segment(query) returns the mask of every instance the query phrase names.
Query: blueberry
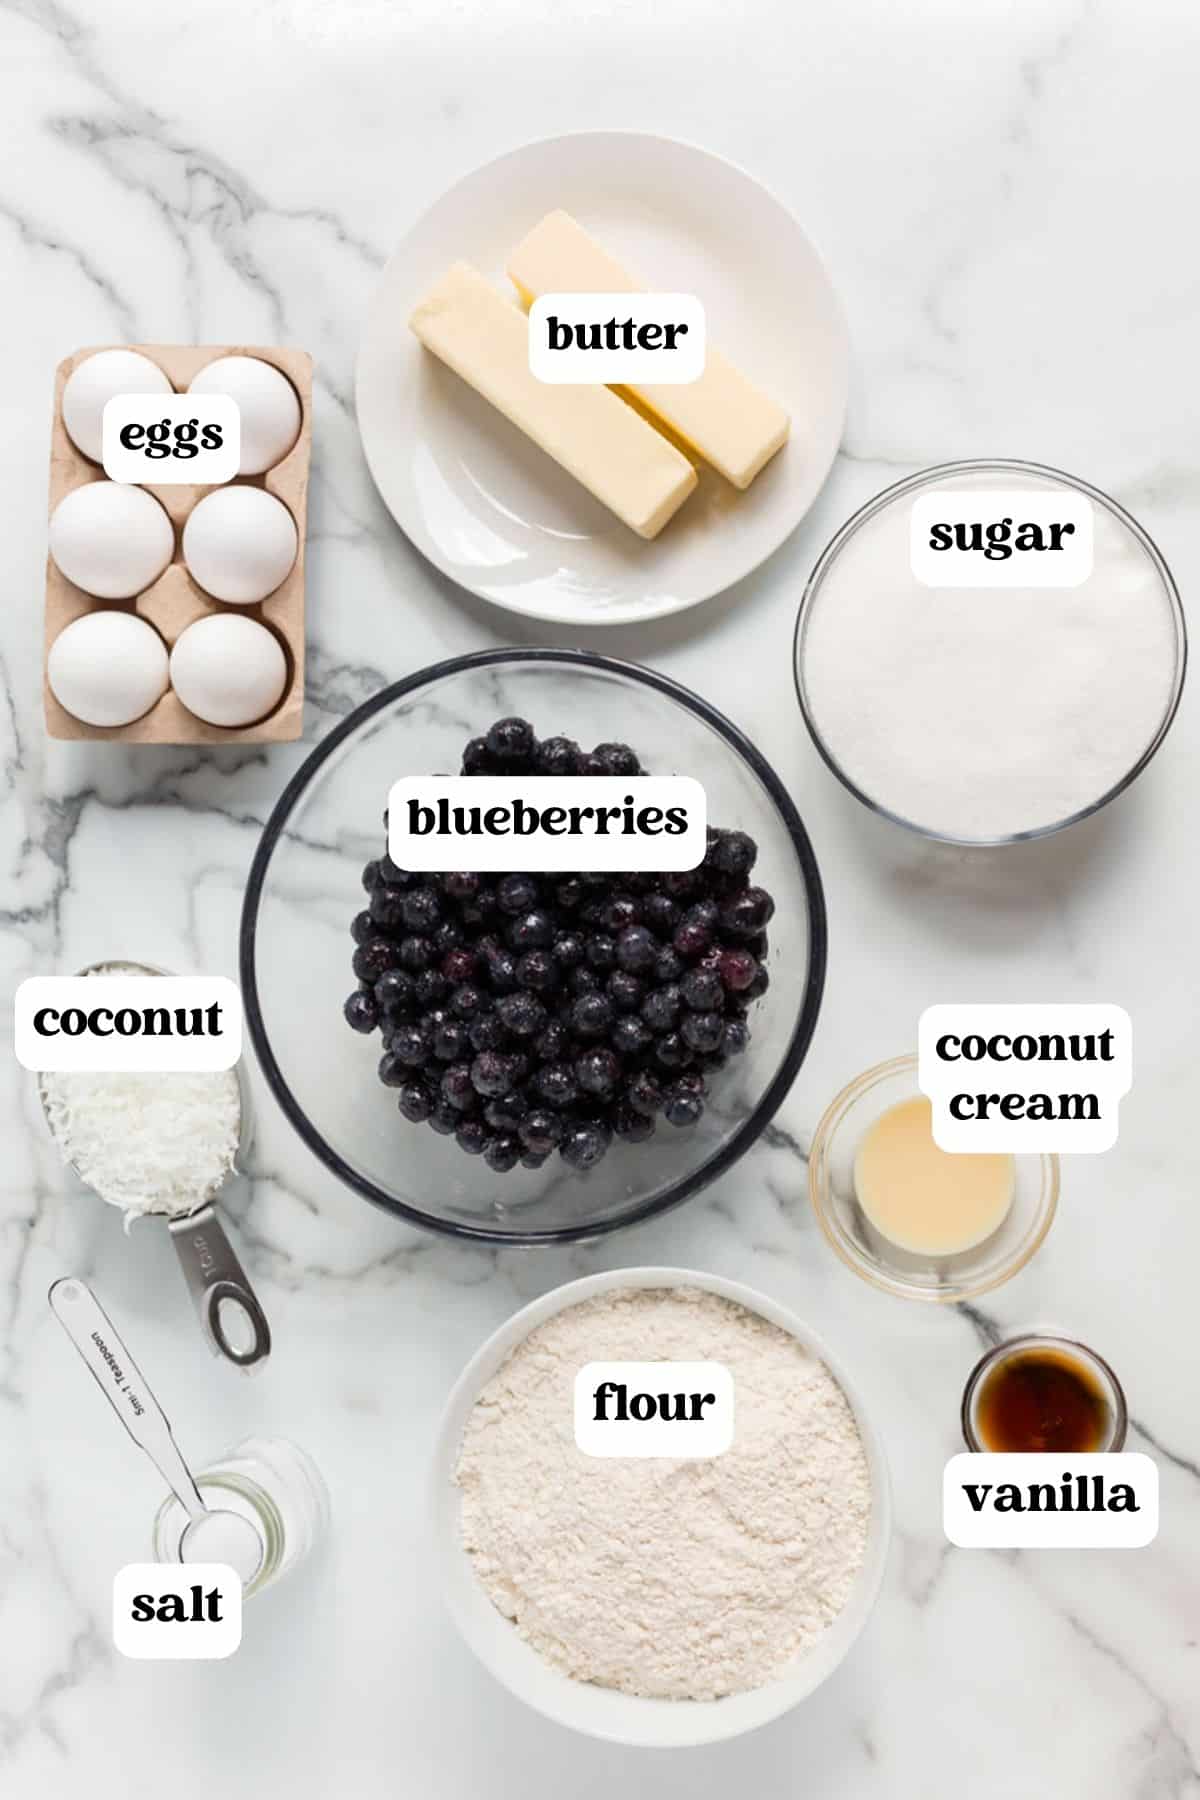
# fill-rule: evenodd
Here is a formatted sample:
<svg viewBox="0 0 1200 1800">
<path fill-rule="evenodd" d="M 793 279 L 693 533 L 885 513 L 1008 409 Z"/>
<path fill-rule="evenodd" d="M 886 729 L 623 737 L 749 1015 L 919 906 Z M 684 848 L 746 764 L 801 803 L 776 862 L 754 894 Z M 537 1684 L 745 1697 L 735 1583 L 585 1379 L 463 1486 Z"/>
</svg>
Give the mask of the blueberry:
<svg viewBox="0 0 1200 1800">
<path fill-rule="evenodd" d="M 403 889 L 380 884 L 372 893 L 368 910 L 370 917 L 378 927 L 388 930 L 401 929 L 404 923 L 403 907 L 406 895 Z"/>
<path fill-rule="evenodd" d="M 624 1015 L 616 1020 L 611 1030 L 611 1041 L 615 1049 L 623 1056 L 636 1056 L 649 1048 L 653 1041 L 653 1035 L 649 1027 L 638 1017 Z"/>
<path fill-rule="evenodd" d="M 383 881 L 383 875 L 380 861 L 376 859 L 368 862 L 363 869 L 361 878 L 363 887 L 368 893 L 372 893 Z"/>
<path fill-rule="evenodd" d="M 484 737 L 477 737 L 470 740 L 464 750 L 462 760 L 462 772 L 467 775 L 473 775 L 494 772 L 494 761 Z"/>
<path fill-rule="evenodd" d="M 602 972 L 610 971 L 616 965 L 616 945 L 614 939 L 606 933 L 594 932 L 589 934 L 586 943 L 586 961 L 592 969 Z"/>
<path fill-rule="evenodd" d="M 400 948 L 389 939 L 381 937 L 372 937 L 358 946 L 352 958 L 352 968 L 355 975 L 361 980 L 373 983 L 384 973 L 400 964 L 402 960 Z"/>
<path fill-rule="evenodd" d="M 645 994 L 644 984 L 634 976 L 618 969 L 608 979 L 605 990 L 616 1009 L 623 1012 L 635 1011 L 639 1008 Z"/>
<path fill-rule="evenodd" d="M 757 858 L 758 848 L 754 840 L 744 832 L 731 830 L 719 832 L 711 853 L 713 865 L 724 874 L 732 876 L 745 876 L 750 872 Z"/>
<path fill-rule="evenodd" d="M 744 1020 L 736 1019 L 727 1019 L 724 1024 L 722 1047 L 728 1055 L 741 1054 L 747 1046 L 750 1036 L 749 1029 Z"/>
<path fill-rule="evenodd" d="M 599 991 L 601 984 L 600 977 L 595 970 L 585 965 L 569 970 L 566 987 L 573 996 Z"/>
<path fill-rule="evenodd" d="M 621 1065 L 618 1057 L 612 1050 L 605 1048 L 596 1048 L 587 1051 L 575 1061 L 574 1070 L 579 1085 L 585 1092 L 603 1098 L 609 1097 L 615 1091 L 621 1072 Z"/>
<path fill-rule="evenodd" d="M 635 1143 L 644 1141 L 653 1135 L 656 1128 L 654 1118 L 645 1112 L 639 1110 L 627 1101 L 618 1104 L 613 1113 L 613 1127 L 616 1135 L 627 1141 Z"/>
<path fill-rule="evenodd" d="M 433 1031 L 431 1048 L 434 1057 L 443 1062 L 462 1061 L 467 1055 L 470 1042 L 467 1026 L 458 1020 L 446 1018 Z"/>
<path fill-rule="evenodd" d="M 616 945 L 616 956 L 618 965 L 623 971 L 634 973 L 645 971 L 652 967 L 656 959 L 659 947 L 651 930 L 644 925 L 631 925 L 619 934 Z"/>
<path fill-rule="evenodd" d="M 516 1074 L 515 1059 L 493 1050 L 479 1053 L 470 1065 L 470 1078 L 476 1092 L 488 1098 L 495 1098 L 507 1093 L 513 1088 Z"/>
<path fill-rule="evenodd" d="M 725 930 L 738 937 L 749 936 L 762 930 L 774 913 L 774 901 L 766 891 L 759 887 L 748 887 L 727 901 L 720 914 L 721 923 Z"/>
<path fill-rule="evenodd" d="M 663 891 L 677 901 L 695 893 L 699 883 L 698 871 L 693 870 L 669 871 L 661 875 L 660 884 Z"/>
<path fill-rule="evenodd" d="M 486 1012 L 471 1020 L 467 1028 L 470 1042 L 474 1050 L 478 1052 L 503 1048 L 508 1038 L 508 1034 L 503 1022 L 495 1012 Z"/>
<path fill-rule="evenodd" d="M 559 1021 L 552 1021 L 536 1039 L 534 1047 L 539 1060 L 545 1062 L 555 1062 L 564 1060 L 568 1056 L 571 1045 L 570 1035 L 566 1025 Z"/>
<path fill-rule="evenodd" d="M 425 934 L 432 932 L 441 919 L 441 907 L 436 891 L 430 886 L 421 886 L 402 891 L 401 908 L 404 923 L 411 932 Z"/>
<path fill-rule="evenodd" d="M 417 972 L 429 966 L 434 958 L 433 947 L 428 937 L 414 934 L 402 938 L 398 946 L 398 960 L 400 965 L 411 972 Z"/>
<path fill-rule="evenodd" d="M 473 982 L 479 972 L 479 958 L 473 949 L 464 946 L 447 950 L 441 965 L 441 972 L 448 982 L 454 985 Z"/>
<path fill-rule="evenodd" d="M 434 1131 L 440 1135 L 447 1136 L 455 1133 L 462 1118 L 461 1113 L 448 1101 L 440 1095 L 435 1102 L 428 1121 Z"/>
<path fill-rule="evenodd" d="M 573 876 L 558 884 L 554 894 L 559 907 L 566 911 L 576 910 L 582 903 L 586 892 L 585 884 L 580 876 Z"/>
<path fill-rule="evenodd" d="M 554 933 L 554 924 L 549 913 L 540 908 L 534 908 L 515 918 L 508 929 L 508 941 L 513 949 L 519 951 L 545 947 L 551 943 Z"/>
<path fill-rule="evenodd" d="M 607 1150 L 607 1143 L 601 1130 L 594 1124 L 576 1124 L 569 1128 L 560 1147 L 560 1156 L 570 1166 L 582 1172 L 593 1167 L 601 1161 Z"/>
<path fill-rule="evenodd" d="M 681 1026 L 681 1035 L 685 1044 L 694 1051 L 701 1053 L 709 1053 L 718 1049 L 723 1042 L 724 1022 L 720 1013 L 715 1011 L 697 1011 L 686 1013 Z"/>
<path fill-rule="evenodd" d="M 486 733 L 486 746 L 493 756 L 510 763 L 526 760 L 534 754 L 536 742 L 533 726 L 520 717 L 509 717 L 496 721 Z"/>
<path fill-rule="evenodd" d="M 654 891 L 645 896 L 642 902 L 642 912 L 643 922 L 661 935 L 668 936 L 673 933 L 680 919 L 680 909 L 676 902 L 664 893 Z"/>
<path fill-rule="evenodd" d="M 660 1110 L 664 1102 L 665 1096 L 663 1087 L 659 1080 L 648 1070 L 643 1070 L 634 1075 L 626 1089 L 624 1098 L 629 1105 L 641 1112 L 652 1114 Z"/>
<path fill-rule="evenodd" d="M 493 991 L 500 993 L 509 992 L 517 986 L 518 959 L 506 947 L 498 946 L 486 956 L 487 979 Z"/>
<path fill-rule="evenodd" d="M 673 984 L 668 984 L 652 991 L 642 1004 L 641 1017 L 654 1033 L 662 1033 L 672 1030 L 677 1020 L 682 1003 L 681 990 Z"/>
<path fill-rule="evenodd" d="M 550 952 L 544 949 L 536 949 L 524 953 L 518 961 L 516 973 L 518 986 L 523 989 L 538 992 L 547 990 L 556 986 L 560 978 L 559 968 Z"/>
<path fill-rule="evenodd" d="M 381 1058 L 378 1067 L 378 1076 L 382 1084 L 393 1087 L 401 1087 L 409 1078 L 409 1072 L 404 1063 L 389 1049 Z"/>
<path fill-rule="evenodd" d="M 530 994 L 522 991 L 502 997 L 496 1004 L 496 1011 L 503 1025 L 517 1037 L 532 1037 L 543 1029 L 549 1019 L 545 1007 Z"/>
<path fill-rule="evenodd" d="M 711 1011 L 721 1006 L 725 997 L 721 977 L 715 970 L 704 967 L 691 968 L 680 981 L 680 990 L 685 1004 L 694 1011 L 703 1012 Z"/>
<path fill-rule="evenodd" d="M 373 995 L 357 989 L 345 1002 L 343 1009 L 344 1016 L 353 1029 L 362 1033 L 369 1033 L 375 1030 L 379 1022 L 379 1013 Z"/>
<path fill-rule="evenodd" d="M 745 997 L 752 1000 L 761 997 L 768 989 L 771 982 L 766 966 L 760 963 L 751 982 L 745 991 Z"/>
<path fill-rule="evenodd" d="M 704 1109 L 703 1099 L 696 1093 L 687 1090 L 679 1091 L 674 1087 L 668 1093 L 664 1110 L 664 1116 L 671 1125 L 681 1128 L 693 1124 L 701 1117 Z"/>
<path fill-rule="evenodd" d="M 442 1075 L 440 1086 L 442 1097 L 461 1112 L 473 1110 L 476 1104 L 476 1094 L 471 1075 L 471 1066 L 464 1062 L 450 1065 Z"/>
<path fill-rule="evenodd" d="M 633 896 L 626 894 L 619 894 L 602 905 L 598 922 L 603 924 L 608 931 L 618 936 L 639 923 L 641 916 L 641 905 Z"/>
<path fill-rule="evenodd" d="M 585 958 L 585 941 L 580 933 L 573 931 L 559 932 L 553 939 L 552 954 L 559 967 L 563 969 L 570 969 L 582 964 Z"/>
<path fill-rule="evenodd" d="M 404 970 L 392 969 L 385 972 L 374 985 L 374 997 L 380 1013 L 387 1018 L 399 1018 L 407 1015 L 411 1010 L 414 999 L 414 984 L 412 979 Z"/>
<path fill-rule="evenodd" d="M 641 771 L 639 760 L 630 746 L 622 743 L 606 743 L 597 746 L 591 755 L 602 764 L 603 773 L 614 777 L 639 775 Z"/>
<path fill-rule="evenodd" d="M 542 1065 L 534 1074 L 530 1083 L 536 1095 L 549 1105 L 558 1108 L 569 1106 L 578 1096 L 578 1087 L 572 1070 L 566 1063 L 548 1063 Z"/>
<path fill-rule="evenodd" d="M 547 1156 L 527 1151 L 522 1154 L 520 1161 L 523 1167 L 534 1170 L 542 1167 L 546 1160 Z"/>
<path fill-rule="evenodd" d="M 565 737 L 557 736 L 543 740 L 538 746 L 534 756 L 534 767 L 537 773 L 549 776 L 573 775 L 576 771 L 581 752 L 577 742 Z"/>
<path fill-rule="evenodd" d="M 582 995 L 574 1001 L 569 1015 L 571 1028 L 578 1036 L 586 1038 L 597 1038 L 603 1036 L 610 1026 L 614 1016 L 612 1003 L 604 994 L 596 992 Z"/>
<path fill-rule="evenodd" d="M 602 758 L 598 757 L 594 752 L 581 753 L 577 773 L 582 776 L 589 777 L 603 777 L 609 774 Z"/>
<path fill-rule="evenodd" d="M 513 916 L 528 911 L 535 906 L 538 896 L 537 884 L 530 875 L 515 873 L 503 876 L 496 886 L 497 905 L 504 912 Z"/>
<path fill-rule="evenodd" d="M 409 1077 L 399 1091 L 399 1108 L 404 1117 L 412 1123 L 420 1123 L 429 1119 L 434 1108 L 434 1097 L 432 1091 L 425 1082 Z"/>
<path fill-rule="evenodd" d="M 390 1052 L 400 1063 L 410 1068 L 421 1067 L 428 1061 L 431 1047 L 429 1030 L 420 1023 L 406 1023 L 397 1027 L 390 1040 Z"/>
<path fill-rule="evenodd" d="M 671 946 L 664 946 L 658 953 L 654 966 L 653 973 L 656 980 L 664 984 L 676 982 L 685 969 L 684 961 Z"/>
<path fill-rule="evenodd" d="M 654 1051 L 654 1058 L 661 1068 L 672 1071 L 687 1068 L 692 1060 L 692 1052 L 680 1034 L 675 1032 L 670 1032 L 658 1038 Z"/>
<path fill-rule="evenodd" d="M 479 987 L 465 982 L 454 990 L 450 999 L 450 1007 L 456 1016 L 468 1022 L 489 1010 L 491 1005 L 490 998 Z"/>
<path fill-rule="evenodd" d="M 498 1131 L 506 1133 L 517 1130 L 529 1111 L 529 1102 L 519 1090 L 515 1090 L 490 1100 L 484 1108 L 484 1116 L 489 1126 Z"/>
<path fill-rule="evenodd" d="M 758 971 L 756 958 L 746 949 L 730 948 L 722 951 L 718 965 L 719 978 L 724 988 L 733 993 L 743 992 L 751 985 Z"/>
<path fill-rule="evenodd" d="M 536 1109 L 527 1113 L 518 1126 L 518 1135 L 524 1148 L 538 1155 L 548 1155 L 562 1139 L 566 1128 L 560 1114 L 547 1109 Z"/>
<path fill-rule="evenodd" d="M 475 1155 L 481 1154 L 485 1150 L 489 1136 L 484 1122 L 477 1118 L 467 1118 L 461 1120 L 456 1129 L 455 1136 L 459 1148 L 468 1154 Z"/>
<path fill-rule="evenodd" d="M 478 893 L 481 883 L 481 876 L 475 872 L 448 872 L 441 877 L 443 891 L 448 897 L 458 900 L 467 900 L 472 898 Z"/>
<path fill-rule="evenodd" d="M 521 1148 L 519 1140 L 511 1134 L 491 1135 L 484 1147 L 484 1159 L 489 1168 L 498 1173 L 506 1173 L 512 1170 L 521 1159 Z"/>
<path fill-rule="evenodd" d="M 437 1007 L 447 994 L 449 986 L 445 978 L 436 968 L 425 968 L 411 978 L 414 1003 L 420 1008 L 427 1009 Z"/>
<path fill-rule="evenodd" d="M 376 927 L 369 910 L 364 910 L 356 914 L 351 924 L 351 934 L 355 944 L 361 944 L 375 933 Z"/>
</svg>

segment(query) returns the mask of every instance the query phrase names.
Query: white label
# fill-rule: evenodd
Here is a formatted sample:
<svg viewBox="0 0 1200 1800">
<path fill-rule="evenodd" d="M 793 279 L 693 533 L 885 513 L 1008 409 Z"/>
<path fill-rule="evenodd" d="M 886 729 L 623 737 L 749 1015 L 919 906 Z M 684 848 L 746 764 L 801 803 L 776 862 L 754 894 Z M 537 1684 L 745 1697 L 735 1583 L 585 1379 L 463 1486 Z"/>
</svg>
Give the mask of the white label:
<svg viewBox="0 0 1200 1800">
<path fill-rule="evenodd" d="M 696 296 L 676 293 L 549 293 L 535 300 L 529 312 L 529 354 L 531 374 L 544 383 L 569 385 L 626 383 L 685 384 L 696 380 L 704 373 L 706 350 L 705 313 Z"/>
<path fill-rule="evenodd" d="M 114 975 L 28 977 L 17 989 L 14 1007 L 15 1050 L 18 1062 L 29 1071 L 147 1072 L 220 1071 L 233 1067 L 242 1052 L 242 1009 L 240 991 L 234 982 L 225 977 Z"/>
<path fill-rule="evenodd" d="M 1118 1141 L 1119 1103 L 1132 1085 L 1132 1027 L 1128 1013 L 1119 1006 L 1105 1004 L 935 1005 L 923 1011 L 918 1024 L 918 1083 L 932 1103 L 932 1136 L 940 1149 L 953 1153 L 1098 1153 L 1110 1149 Z"/>
<path fill-rule="evenodd" d="M 964 1548 L 1138 1548 L 1151 1543 L 1157 1534 L 1159 1521 L 1158 1466 L 1144 1453 L 1063 1454 L 961 1453 L 947 1462 L 943 1480 L 944 1533 L 951 1543 Z"/>
<path fill-rule="evenodd" d="M 683 871 L 699 866 L 707 847 L 706 793 L 700 783 L 690 777 L 410 776 L 394 782 L 388 797 L 388 850 L 398 867 L 415 872 L 523 870 L 529 872 L 620 870 Z"/>
<path fill-rule="evenodd" d="M 117 1572 L 113 1582 L 113 1641 L 117 1651 L 128 1658 L 149 1660 L 224 1659 L 238 1650 L 242 1635 L 242 1583 L 232 1566 L 215 1563 L 166 1564 L 154 1562 L 128 1565 Z"/>
<path fill-rule="evenodd" d="M 581 1452 L 596 1457 L 656 1457 L 694 1459 L 717 1457 L 732 1447 L 734 1428 L 734 1384 L 730 1369 L 716 1362 L 609 1362 L 590 1362 L 577 1373 L 574 1389 L 575 1441 Z"/>
<path fill-rule="evenodd" d="M 1028 489 L 1015 491 L 976 490 L 968 492 L 938 490 L 922 493 L 913 501 L 911 515 L 911 564 L 915 579 L 930 587 L 1032 588 L 1072 588 L 1088 580 L 1093 568 L 1093 508 L 1088 497 L 1072 489 Z"/>
<path fill-rule="evenodd" d="M 232 397 L 218 394 L 128 394 L 115 396 L 106 403 L 103 414 L 102 459 L 106 476 L 117 482 L 161 485 L 225 483 L 237 475 L 240 461 L 240 409 Z"/>
</svg>

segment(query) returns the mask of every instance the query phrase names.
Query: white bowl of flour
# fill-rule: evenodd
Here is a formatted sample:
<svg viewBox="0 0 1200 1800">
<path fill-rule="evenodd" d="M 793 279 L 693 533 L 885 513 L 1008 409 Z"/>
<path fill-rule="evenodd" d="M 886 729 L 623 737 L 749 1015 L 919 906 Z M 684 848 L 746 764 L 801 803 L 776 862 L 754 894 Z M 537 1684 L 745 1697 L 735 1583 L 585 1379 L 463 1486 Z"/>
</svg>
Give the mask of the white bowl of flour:
<svg viewBox="0 0 1200 1800">
<path fill-rule="evenodd" d="M 844 1368 L 801 1321 L 765 1294 L 709 1274 L 668 1267 L 605 1272 L 558 1288 L 518 1312 L 473 1356 L 450 1397 L 434 1449 L 433 1506 L 436 1547 L 452 1616 L 475 1654 L 510 1691 L 557 1722 L 596 1737 L 638 1746 L 683 1747 L 738 1736 L 782 1714 L 814 1692 L 840 1664 L 870 1617 L 882 1580 L 890 1534 L 890 1493 L 881 1443 Z M 575 1447 L 573 1377 L 585 1361 L 723 1361 L 735 1378 L 735 1436 L 731 1450 L 707 1460 L 587 1457 Z"/>
</svg>

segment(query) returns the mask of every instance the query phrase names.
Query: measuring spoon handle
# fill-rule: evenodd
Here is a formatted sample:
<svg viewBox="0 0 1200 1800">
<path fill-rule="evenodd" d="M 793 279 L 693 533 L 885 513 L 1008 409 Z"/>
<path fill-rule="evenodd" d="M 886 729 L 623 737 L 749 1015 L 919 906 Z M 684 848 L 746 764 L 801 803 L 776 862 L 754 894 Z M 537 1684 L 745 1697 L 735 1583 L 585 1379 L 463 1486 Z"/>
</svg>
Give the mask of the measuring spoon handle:
<svg viewBox="0 0 1200 1800">
<path fill-rule="evenodd" d="M 213 1351 L 244 1371 L 252 1369 L 271 1353 L 271 1334 L 268 1321 L 213 1206 L 209 1204 L 196 1213 L 168 1221 L 170 1234 L 199 1319 Z"/>
<path fill-rule="evenodd" d="M 49 1289 L 48 1300 L 51 1308 L 132 1439 L 148 1455 L 192 1519 L 201 1515 L 206 1509 L 193 1478 L 174 1442 L 170 1424 L 117 1332 L 88 1286 L 76 1277 L 58 1279 Z"/>
</svg>

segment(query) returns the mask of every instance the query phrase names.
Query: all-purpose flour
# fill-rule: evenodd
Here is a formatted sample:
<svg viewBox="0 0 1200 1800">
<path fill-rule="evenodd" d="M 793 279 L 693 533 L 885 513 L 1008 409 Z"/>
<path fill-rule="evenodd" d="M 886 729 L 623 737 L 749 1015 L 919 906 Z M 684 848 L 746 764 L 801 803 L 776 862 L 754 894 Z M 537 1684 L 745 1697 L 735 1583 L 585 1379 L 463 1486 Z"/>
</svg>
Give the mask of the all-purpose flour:
<svg viewBox="0 0 1200 1800">
<path fill-rule="evenodd" d="M 492 1601 L 544 1658 L 574 1677 L 642 1696 L 708 1699 L 759 1687 L 818 1639 L 846 1603 L 865 1553 L 871 1499 L 866 1457 L 850 1407 L 831 1373 L 789 1334 L 740 1306 L 698 1289 L 622 1289 L 565 1309 L 530 1334 L 485 1387 L 466 1425 L 458 1465 L 464 1545 Z M 708 1460 L 593 1458 L 575 1448 L 572 1386 L 579 1367 L 593 1361 L 718 1361 L 732 1369 L 735 1387 L 735 1437 L 732 1450 Z"/>
</svg>

